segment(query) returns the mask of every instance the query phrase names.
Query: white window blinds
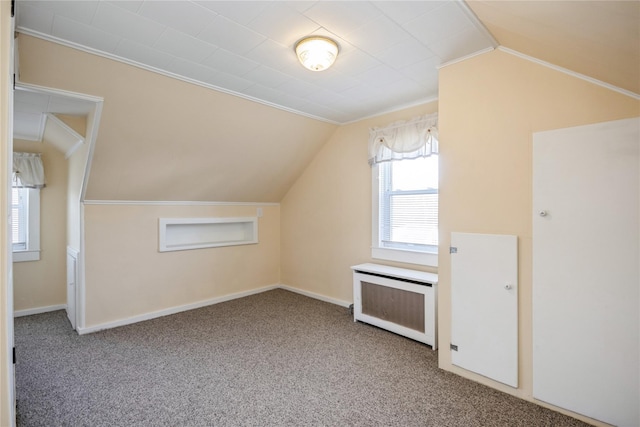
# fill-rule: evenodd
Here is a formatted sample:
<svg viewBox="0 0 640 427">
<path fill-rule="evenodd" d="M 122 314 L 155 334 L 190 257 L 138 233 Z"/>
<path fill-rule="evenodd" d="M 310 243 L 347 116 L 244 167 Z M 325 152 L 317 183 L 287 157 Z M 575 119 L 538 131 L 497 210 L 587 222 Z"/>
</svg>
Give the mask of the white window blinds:
<svg viewBox="0 0 640 427">
<path fill-rule="evenodd" d="M 22 251 L 27 250 L 28 242 L 28 237 L 27 233 L 28 225 L 28 199 L 29 201 L 28 189 L 14 187 L 12 190 L 12 203 L 11 207 L 12 211 L 12 241 L 13 251 Z"/>
<path fill-rule="evenodd" d="M 384 163 L 379 165 L 379 246 L 391 249 L 401 249 L 419 251 L 435 251 L 438 244 L 438 155 L 433 155 L 426 158 L 411 159 Z"/>
</svg>

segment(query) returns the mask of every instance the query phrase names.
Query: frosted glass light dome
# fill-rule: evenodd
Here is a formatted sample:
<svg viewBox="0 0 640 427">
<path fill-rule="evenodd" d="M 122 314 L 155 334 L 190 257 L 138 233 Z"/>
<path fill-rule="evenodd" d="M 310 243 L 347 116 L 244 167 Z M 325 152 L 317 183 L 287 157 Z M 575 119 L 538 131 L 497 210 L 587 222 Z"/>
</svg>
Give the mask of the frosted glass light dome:
<svg viewBox="0 0 640 427">
<path fill-rule="evenodd" d="M 332 40 L 326 37 L 314 36 L 302 39 L 296 46 L 295 50 L 298 57 L 303 66 L 312 71 L 322 71 L 330 67 L 334 62 L 338 53 L 338 45 Z"/>
</svg>

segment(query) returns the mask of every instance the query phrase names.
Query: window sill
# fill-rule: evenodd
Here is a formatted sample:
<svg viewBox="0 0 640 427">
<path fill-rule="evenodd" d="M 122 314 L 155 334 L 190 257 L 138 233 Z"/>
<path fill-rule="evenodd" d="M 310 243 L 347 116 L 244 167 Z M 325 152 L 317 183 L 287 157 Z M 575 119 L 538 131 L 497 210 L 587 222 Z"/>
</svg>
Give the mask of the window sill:
<svg viewBox="0 0 640 427">
<path fill-rule="evenodd" d="M 40 253 L 39 249 L 34 251 L 21 251 L 13 252 L 12 258 L 13 262 L 19 262 L 36 261 L 40 260 Z"/>
<path fill-rule="evenodd" d="M 438 267 L 438 254 L 436 253 L 418 252 L 394 249 L 380 248 L 373 247 L 371 255 L 373 259 L 378 259 L 413 264 L 435 267 Z"/>
</svg>

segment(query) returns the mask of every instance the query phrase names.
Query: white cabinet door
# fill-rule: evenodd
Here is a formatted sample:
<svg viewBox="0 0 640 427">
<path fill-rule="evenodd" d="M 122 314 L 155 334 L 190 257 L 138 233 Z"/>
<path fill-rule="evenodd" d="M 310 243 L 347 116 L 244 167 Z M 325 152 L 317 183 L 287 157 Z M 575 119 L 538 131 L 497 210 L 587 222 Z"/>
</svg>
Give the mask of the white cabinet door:
<svg viewBox="0 0 640 427">
<path fill-rule="evenodd" d="M 461 367 L 514 387 L 518 387 L 518 327 L 517 236 L 458 233 L 452 233 L 451 238 L 452 252 L 451 256 L 452 352 L 452 363 Z"/>
<path fill-rule="evenodd" d="M 534 134 L 533 219 L 533 394 L 535 398 L 608 423 L 621 426 L 638 426 L 640 421 L 638 413 L 640 361 L 639 345 L 640 231 L 639 224 L 640 178 L 639 169 L 640 119 L 631 119 Z"/>
</svg>

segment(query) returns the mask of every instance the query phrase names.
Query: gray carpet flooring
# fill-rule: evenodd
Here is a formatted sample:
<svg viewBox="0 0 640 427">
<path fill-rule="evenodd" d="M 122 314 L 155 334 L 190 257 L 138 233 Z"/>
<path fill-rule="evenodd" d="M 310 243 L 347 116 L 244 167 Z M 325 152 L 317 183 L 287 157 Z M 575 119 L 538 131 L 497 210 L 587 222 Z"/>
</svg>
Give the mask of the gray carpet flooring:
<svg viewBox="0 0 640 427">
<path fill-rule="evenodd" d="M 581 422 L 438 369 L 437 354 L 427 346 L 363 323 L 354 323 L 347 309 L 283 290 L 275 290 L 200 309 L 83 336 L 72 331 L 63 311 L 18 318 L 15 323 L 17 402 L 17 426 L 466 426 L 587 426 Z"/>
</svg>

